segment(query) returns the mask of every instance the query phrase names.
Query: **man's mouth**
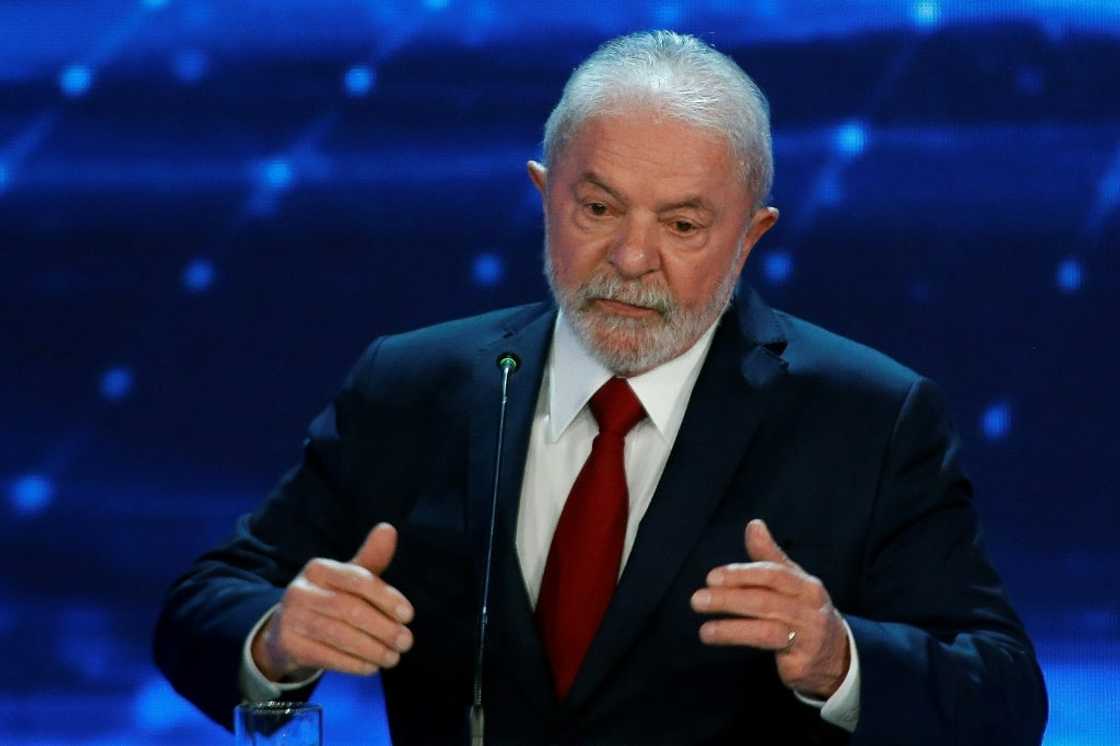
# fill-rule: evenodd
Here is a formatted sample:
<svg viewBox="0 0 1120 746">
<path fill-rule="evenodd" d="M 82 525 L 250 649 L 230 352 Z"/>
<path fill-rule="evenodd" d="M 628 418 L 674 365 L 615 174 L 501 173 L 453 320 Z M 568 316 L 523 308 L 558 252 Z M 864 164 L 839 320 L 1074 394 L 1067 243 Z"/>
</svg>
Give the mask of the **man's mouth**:
<svg viewBox="0 0 1120 746">
<path fill-rule="evenodd" d="M 657 309 L 648 307 L 631 304 L 626 302 L 612 299 L 602 298 L 596 298 L 593 301 L 599 308 L 613 314 L 625 316 L 633 318 L 644 318 L 655 315 L 661 314 Z"/>
</svg>

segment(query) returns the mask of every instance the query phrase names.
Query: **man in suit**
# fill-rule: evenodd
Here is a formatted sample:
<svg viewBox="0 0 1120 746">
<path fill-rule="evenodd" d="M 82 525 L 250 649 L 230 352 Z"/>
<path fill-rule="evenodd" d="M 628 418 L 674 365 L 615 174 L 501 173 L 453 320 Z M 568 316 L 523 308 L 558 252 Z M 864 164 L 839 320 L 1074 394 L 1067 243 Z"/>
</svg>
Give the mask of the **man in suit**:
<svg viewBox="0 0 1120 746">
<path fill-rule="evenodd" d="M 485 565 L 501 389 L 497 358 L 512 353 L 522 362 L 511 380 L 498 505 L 485 670 L 486 734 L 489 743 L 648 744 L 722 743 L 1037 744 L 1046 718 L 1046 696 L 1032 648 L 979 544 L 969 485 L 957 463 L 957 441 L 936 386 L 884 356 L 766 306 L 754 291 L 733 292 L 750 250 L 779 217 L 766 203 L 772 178 L 768 113 L 762 93 L 732 61 L 691 37 L 656 31 L 623 37 L 603 46 L 574 72 L 545 129 L 545 162 L 528 164 L 546 214 L 546 270 L 554 300 L 378 339 L 366 350 L 333 403 L 312 422 L 302 461 L 225 546 L 203 556 L 171 590 L 156 631 L 155 658 L 179 691 L 224 725 L 241 699 L 306 698 L 324 669 L 366 675 L 381 671 L 395 743 L 457 743 L 471 696 L 477 616 Z"/>
</svg>

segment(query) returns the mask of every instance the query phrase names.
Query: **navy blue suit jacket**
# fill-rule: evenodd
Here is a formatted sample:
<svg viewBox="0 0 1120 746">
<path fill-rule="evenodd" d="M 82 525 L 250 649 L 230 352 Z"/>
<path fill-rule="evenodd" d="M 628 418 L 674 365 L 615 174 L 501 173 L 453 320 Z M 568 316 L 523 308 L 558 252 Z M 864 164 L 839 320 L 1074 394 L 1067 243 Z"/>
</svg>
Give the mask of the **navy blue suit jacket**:
<svg viewBox="0 0 1120 746">
<path fill-rule="evenodd" d="M 500 352 L 515 352 L 524 363 L 511 382 L 485 684 L 490 744 L 585 744 L 798 743 L 1011 745 L 1039 743 L 1046 716 L 1046 696 L 1034 652 L 982 549 L 968 481 L 957 464 L 957 440 L 936 387 L 885 356 L 767 307 L 753 291 L 746 291 L 722 320 L 692 395 L 682 426 L 608 611 L 567 700 L 555 700 L 513 541 L 528 436 L 556 316 L 554 307 L 539 303 L 376 340 L 363 355 L 332 404 L 312 422 L 302 458 L 261 508 L 241 520 L 231 542 L 203 556 L 171 589 L 156 630 L 155 659 L 177 689 L 227 728 L 236 703 L 242 644 L 251 627 L 311 557 L 351 558 L 373 524 L 388 520 L 400 530 L 399 550 L 385 576 L 415 604 L 415 646 L 395 669 L 382 672 L 393 738 L 398 743 L 460 744 L 470 691 L 475 630 L 496 439 Z M 861 661 L 860 719 L 851 738 L 782 687 L 770 652 L 702 645 L 689 599 L 715 565 L 745 560 L 744 525 L 755 516 L 765 519 L 778 541 L 803 568 L 821 579 L 852 629 Z"/>
</svg>

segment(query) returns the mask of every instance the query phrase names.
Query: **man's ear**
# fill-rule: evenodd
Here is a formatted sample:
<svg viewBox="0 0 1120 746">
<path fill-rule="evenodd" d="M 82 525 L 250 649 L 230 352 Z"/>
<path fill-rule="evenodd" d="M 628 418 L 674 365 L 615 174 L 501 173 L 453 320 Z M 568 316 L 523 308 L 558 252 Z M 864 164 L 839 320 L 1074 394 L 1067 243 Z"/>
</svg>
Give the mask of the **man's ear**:
<svg viewBox="0 0 1120 746">
<path fill-rule="evenodd" d="M 780 215 L 779 211 L 773 207 L 764 207 L 754 212 L 744 238 L 741 253 L 739 268 L 741 270 L 753 248 L 765 233 L 775 225 Z"/>
<path fill-rule="evenodd" d="M 546 193 L 548 169 L 542 164 L 536 161 L 530 160 L 527 164 L 527 168 L 530 178 L 539 192 L 544 197 Z"/>
</svg>

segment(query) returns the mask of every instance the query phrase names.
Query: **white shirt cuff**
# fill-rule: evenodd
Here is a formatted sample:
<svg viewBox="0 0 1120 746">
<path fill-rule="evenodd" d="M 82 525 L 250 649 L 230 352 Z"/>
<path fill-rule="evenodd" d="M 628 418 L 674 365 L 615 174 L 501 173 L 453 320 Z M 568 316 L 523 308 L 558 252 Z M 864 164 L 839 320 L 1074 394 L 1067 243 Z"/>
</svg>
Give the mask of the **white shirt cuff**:
<svg viewBox="0 0 1120 746">
<path fill-rule="evenodd" d="M 245 640 L 239 676 L 240 689 L 244 701 L 251 703 L 279 700 L 283 699 L 283 693 L 304 688 L 315 682 L 322 676 L 323 670 L 318 670 L 312 675 L 299 681 L 279 683 L 271 681 L 260 671 L 252 657 L 251 649 L 252 643 L 259 631 L 278 607 L 278 604 L 266 612 L 254 626 Z"/>
<path fill-rule="evenodd" d="M 843 621 L 848 640 L 850 662 L 848 672 L 839 688 L 825 701 L 808 697 L 794 691 L 795 696 L 804 704 L 820 709 L 822 719 L 849 732 L 854 732 L 858 722 L 860 702 L 860 675 L 858 654 L 852 633 L 846 621 Z"/>
</svg>

